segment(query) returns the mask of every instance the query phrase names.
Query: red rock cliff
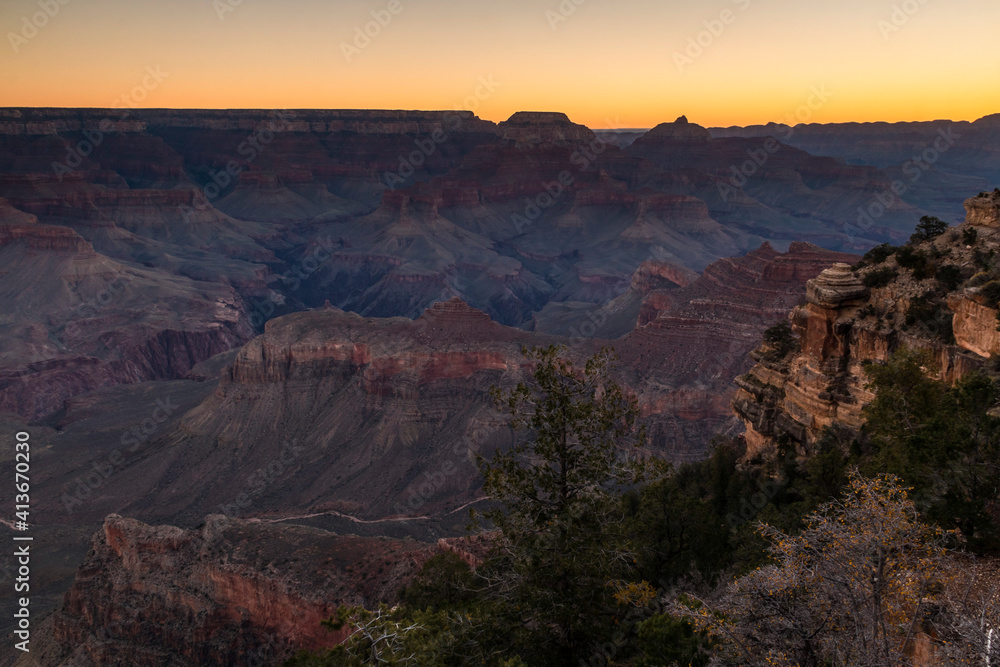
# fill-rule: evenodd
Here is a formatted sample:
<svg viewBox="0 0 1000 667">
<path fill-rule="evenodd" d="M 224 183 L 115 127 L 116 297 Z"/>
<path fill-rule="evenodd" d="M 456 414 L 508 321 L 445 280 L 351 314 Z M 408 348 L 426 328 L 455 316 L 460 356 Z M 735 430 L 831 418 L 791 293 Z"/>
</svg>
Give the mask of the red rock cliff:
<svg viewBox="0 0 1000 667">
<path fill-rule="evenodd" d="M 342 604 L 394 603 L 400 590 L 439 547 L 413 541 L 343 536 L 293 525 L 242 522 L 217 515 L 208 517 L 203 528 L 189 531 L 169 526 L 152 526 L 112 514 L 93 539 L 90 552 L 62 606 L 39 631 L 42 642 L 32 644 L 33 664 L 86 666 L 111 665 L 277 665 L 299 649 L 313 650 L 336 645 L 347 631 L 330 632 L 320 624 Z"/>
</svg>

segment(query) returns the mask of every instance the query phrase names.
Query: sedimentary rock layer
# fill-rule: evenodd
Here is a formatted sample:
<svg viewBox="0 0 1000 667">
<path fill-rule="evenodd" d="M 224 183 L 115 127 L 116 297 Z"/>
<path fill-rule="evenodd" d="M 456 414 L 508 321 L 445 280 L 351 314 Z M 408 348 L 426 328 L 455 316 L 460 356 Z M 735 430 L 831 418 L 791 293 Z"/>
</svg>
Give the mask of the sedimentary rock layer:
<svg viewBox="0 0 1000 667">
<path fill-rule="evenodd" d="M 70 666 L 129 665 L 278 665 L 298 650 L 331 647 L 343 640 L 348 630 L 330 631 L 320 623 L 334 614 L 338 606 L 396 602 L 400 591 L 438 547 L 408 540 L 343 536 L 293 525 L 243 522 L 217 515 L 208 517 L 203 527 L 194 530 L 148 525 L 112 514 L 92 540 L 91 549 L 60 609 L 47 619 L 20 665 Z"/>
</svg>

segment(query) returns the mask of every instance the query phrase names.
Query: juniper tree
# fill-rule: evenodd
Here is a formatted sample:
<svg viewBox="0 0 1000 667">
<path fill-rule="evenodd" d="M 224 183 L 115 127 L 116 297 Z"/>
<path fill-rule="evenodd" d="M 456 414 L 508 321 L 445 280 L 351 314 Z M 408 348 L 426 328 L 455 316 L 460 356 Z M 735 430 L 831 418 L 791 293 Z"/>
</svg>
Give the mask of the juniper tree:
<svg viewBox="0 0 1000 667">
<path fill-rule="evenodd" d="M 480 459 L 485 491 L 499 504 L 483 516 L 496 529 L 495 552 L 478 572 L 485 580 L 484 596 L 508 619 L 512 649 L 530 653 L 532 664 L 577 664 L 580 659 L 589 659 L 600 645 L 615 647 L 615 623 L 624 606 L 652 602 L 652 589 L 644 583 L 627 583 L 636 563 L 624 527 L 622 491 L 653 475 L 656 467 L 641 461 L 634 451 L 642 442 L 637 401 L 610 378 L 610 365 L 617 357 L 605 348 L 579 369 L 565 356 L 565 348 L 549 347 L 522 351 L 535 364 L 531 380 L 508 391 L 493 391 L 498 405 L 509 414 L 511 427 L 525 436 L 511 449 L 497 452 L 491 459 Z"/>
</svg>

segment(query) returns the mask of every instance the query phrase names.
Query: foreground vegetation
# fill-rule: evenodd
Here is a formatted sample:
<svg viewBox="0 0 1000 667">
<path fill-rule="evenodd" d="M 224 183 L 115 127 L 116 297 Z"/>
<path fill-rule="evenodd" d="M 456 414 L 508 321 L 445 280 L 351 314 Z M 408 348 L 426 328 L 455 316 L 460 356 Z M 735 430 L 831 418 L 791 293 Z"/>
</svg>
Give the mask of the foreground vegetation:
<svg viewBox="0 0 1000 667">
<path fill-rule="evenodd" d="M 1000 553 L 997 499 L 1000 488 L 1000 420 L 986 412 L 1000 399 L 997 385 L 984 375 L 973 374 L 952 387 L 926 376 L 923 357 L 903 350 L 888 364 L 868 369 L 876 398 L 866 409 L 868 427 L 851 437 L 829 430 L 810 457 L 785 456 L 776 464 L 736 465 L 742 453 L 735 441 L 719 440 L 710 459 L 674 469 L 642 458 L 636 403 L 608 378 L 612 354 L 602 352 L 579 371 L 554 348 L 528 352 L 537 365 L 533 383 L 496 397 L 510 414 L 512 426 L 531 435 L 517 448 L 481 462 L 487 490 L 499 504 L 478 521 L 493 534 L 492 550 L 475 572 L 453 552 L 431 558 L 396 608 L 343 608 L 327 624 L 354 632 L 344 645 L 322 654 L 302 654 L 288 663 L 294 667 L 348 665 L 709 665 L 877 665 L 904 664 L 934 616 L 935 650 L 955 664 L 985 664 L 987 650 L 996 664 L 998 645 L 987 646 L 1000 614 L 1000 601 L 987 595 L 971 606 L 962 588 L 983 590 L 966 558 Z"/>
<path fill-rule="evenodd" d="M 887 364 L 865 370 L 875 399 L 866 407 L 864 429 L 828 428 L 807 453 L 779 440 L 775 457 L 746 461 L 740 439 L 717 438 L 708 460 L 672 467 L 643 453 L 637 403 L 611 379 L 614 354 L 605 350 L 576 369 L 559 347 L 524 351 L 536 368 L 531 382 L 494 396 L 522 437 L 520 446 L 480 461 L 485 490 L 497 504 L 473 522 L 473 531 L 488 535 L 491 548 L 472 568 L 455 552 L 432 557 L 395 608 L 343 608 L 326 624 L 351 634 L 337 649 L 294 657 L 291 667 L 382 665 L 485 666 L 586 665 L 784 665 L 819 666 L 927 664 L 927 655 L 945 664 L 1000 665 L 1000 419 L 991 412 L 1000 400 L 1000 388 L 991 376 L 974 372 L 952 386 L 928 376 L 931 358 L 900 348 Z M 932 267 L 944 291 L 967 278 L 920 256 L 912 247 L 875 249 L 862 260 L 871 288 L 893 279 L 896 269 L 877 269 L 891 255 L 900 266 Z M 766 348 L 781 357 L 796 352 L 798 343 L 786 322 L 765 333 Z M 942 235 L 945 224 L 925 217 L 912 240 L 915 245 Z"/>
</svg>

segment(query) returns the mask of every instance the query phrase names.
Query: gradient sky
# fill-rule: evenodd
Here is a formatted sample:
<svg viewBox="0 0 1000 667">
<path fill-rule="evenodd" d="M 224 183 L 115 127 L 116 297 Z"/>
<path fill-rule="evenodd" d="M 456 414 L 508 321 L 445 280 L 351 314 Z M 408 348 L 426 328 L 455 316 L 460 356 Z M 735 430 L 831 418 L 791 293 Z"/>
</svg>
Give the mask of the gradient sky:
<svg viewBox="0 0 1000 667">
<path fill-rule="evenodd" d="M 23 36 L 24 20 L 41 11 L 38 0 L 3 0 L 0 10 L 0 106 L 109 106 L 141 84 L 149 66 L 169 75 L 143 92 L 142 107 L 253 108 L 365 108 L 432 109 L 471 108 L 483 118 L 500 122 L 519 110 L 557 110 L 593 128 L 648 127 L 684 114 L 702 125 L 742 125 L 784 120 L 799 109 L 799 119 L 820 122 L 940 119 L 969 120 L 1000 111 L 1000 1 L 984 0 L 542 0 L 64 0 L 53 17 L 31 37 L 13 46 L 10 34 Z M 342 46 L 393 1 L 402 9 L 349 63 Z M 718 35 L 702 34 L 703 51 L 680 68 L 674 57 L 728 9 L 730 22 Z M 832 93 L 824 103 L 810 95 L 813 87 Z M 479 85 L 481 77 L 499 84 L 492 93 Z"/>
</svg>

